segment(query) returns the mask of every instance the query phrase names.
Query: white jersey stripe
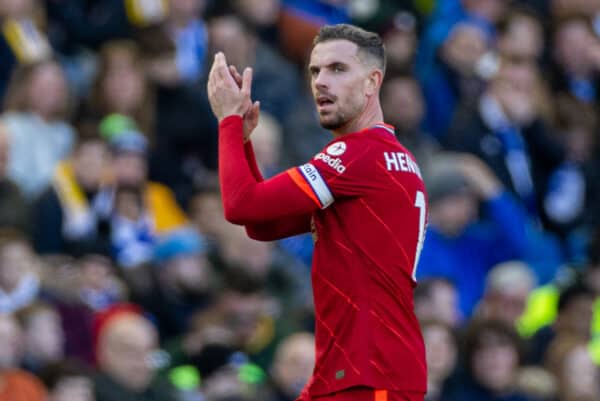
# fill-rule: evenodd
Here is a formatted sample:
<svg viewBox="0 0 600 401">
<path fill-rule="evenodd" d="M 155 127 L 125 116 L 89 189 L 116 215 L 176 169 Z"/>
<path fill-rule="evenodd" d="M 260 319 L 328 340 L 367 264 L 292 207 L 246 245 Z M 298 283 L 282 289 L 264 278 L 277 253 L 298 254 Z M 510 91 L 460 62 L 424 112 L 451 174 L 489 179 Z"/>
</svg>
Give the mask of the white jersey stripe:
<svg viewBox="0 0 600 401">
<path fill-rule="evenodd" d="M 386 126 L 378 124 L 377 124 L 373 127 L 381 128 L 386 130 L 393 135 L 395 135 L 395 131 L 392 129 Z"/>
<path fill-rule="evenodd" d="M 303 176 L 307 183 L 308 183 L 319 200 L 321 204 L 321 208 L 324 209 L 331 205 L 334 201 L 334 198 L 324 179 L 322 177 L 317 169 L 312 163 L 307 163 L 298 167 Z"/>
</svg>

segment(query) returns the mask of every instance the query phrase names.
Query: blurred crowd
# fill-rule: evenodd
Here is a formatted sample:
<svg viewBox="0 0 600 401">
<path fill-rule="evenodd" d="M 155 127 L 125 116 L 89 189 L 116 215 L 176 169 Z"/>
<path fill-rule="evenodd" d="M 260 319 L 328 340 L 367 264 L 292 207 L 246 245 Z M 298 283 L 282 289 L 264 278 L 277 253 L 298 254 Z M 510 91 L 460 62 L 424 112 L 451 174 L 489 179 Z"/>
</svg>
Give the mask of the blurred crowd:
<svg viewBox="0 0 600 401">
<path fill-rule="evenodd" d="M 387 52 L 387 71 L 381 98 L 387 122 L 395 126 L 398 139 L 416 156 L 426 181 L 430 205 L 427 235 L 418 266 L 414 308 L 422 325 L 428 360 L 428 401 L 600 401 L 600 0 L 0 0 L 0 401 L 293 401 L 309 378 L 315 361 L 310 271 L 313 241 L 309 234 L 267 244 L 248 239 L 243 229 L 224 221 L 216 172 L 217 124 L 209 109 L 206 93 L 207 71 L 214 52 L 222 51 L 236 68 L 254 67 L 253 97 L 261 101 L 262 115 L 252 139 L 259 166 L 266 177 L 311 158 L 331 137 L 318 123 L 305 72 L 312 39 L 322 24 L 350 22 L 382 34 Z"/>
</svg>

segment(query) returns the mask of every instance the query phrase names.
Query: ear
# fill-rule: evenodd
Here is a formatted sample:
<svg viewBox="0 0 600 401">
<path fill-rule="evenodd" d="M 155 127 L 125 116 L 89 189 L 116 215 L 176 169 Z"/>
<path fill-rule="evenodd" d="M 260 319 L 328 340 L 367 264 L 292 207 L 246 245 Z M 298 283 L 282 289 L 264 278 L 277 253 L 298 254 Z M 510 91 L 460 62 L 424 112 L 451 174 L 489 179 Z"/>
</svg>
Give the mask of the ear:
<svg viewBox="0 0 600 401">
<path fill-rule="evenodd" d="M 375 95 L 379 92 L 383 79 L 383 72 L 379 69 L 372 69 L 367 77 L 366 82 L 366 95 L 371 96 Z"/>
</svg>

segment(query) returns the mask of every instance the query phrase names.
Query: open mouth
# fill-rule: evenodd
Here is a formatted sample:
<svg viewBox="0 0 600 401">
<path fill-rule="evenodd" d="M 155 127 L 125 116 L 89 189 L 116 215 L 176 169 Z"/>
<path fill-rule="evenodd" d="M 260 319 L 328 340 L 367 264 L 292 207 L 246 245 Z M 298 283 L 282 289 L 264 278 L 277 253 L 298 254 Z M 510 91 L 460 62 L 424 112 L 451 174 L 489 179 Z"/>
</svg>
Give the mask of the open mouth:
<svg viewBox="0 0 600 401">
<path fill-rule="evenodd" d="M 334 104 L 334 99 L 328 96 L 320 96 L 317 98 L 317 102 L 318 106 L 323 107 L 325 106 Z"/>
</svg>

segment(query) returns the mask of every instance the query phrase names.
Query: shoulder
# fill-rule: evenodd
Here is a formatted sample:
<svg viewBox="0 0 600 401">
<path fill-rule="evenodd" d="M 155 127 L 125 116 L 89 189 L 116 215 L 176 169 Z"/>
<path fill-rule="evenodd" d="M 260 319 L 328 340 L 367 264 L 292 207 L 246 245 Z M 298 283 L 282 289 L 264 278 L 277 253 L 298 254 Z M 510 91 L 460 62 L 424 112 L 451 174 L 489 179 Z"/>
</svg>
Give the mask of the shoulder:
<svg viewBox="0 0 600 401">
<path fill-rule="evenodd" d="M 24 394 L 26 390 L 29 397 L 30 395 L 32 401 L 37 400 L 43 400 L 45 397 L 46 391 L 44 386 L 38 378 L 28 372 L 21 370 L 13 370 L 2 374 L 8 388 L 15 390 L 20 389 Z"/>
</svg>

